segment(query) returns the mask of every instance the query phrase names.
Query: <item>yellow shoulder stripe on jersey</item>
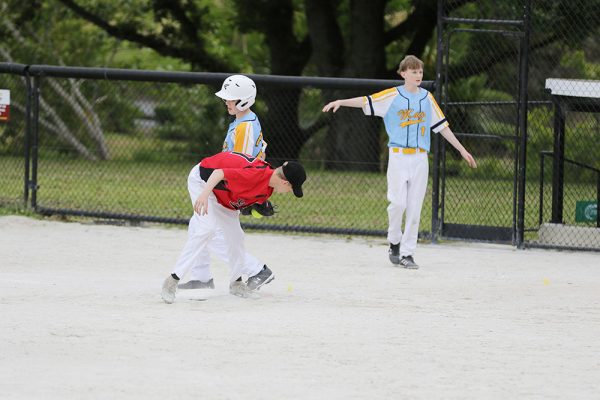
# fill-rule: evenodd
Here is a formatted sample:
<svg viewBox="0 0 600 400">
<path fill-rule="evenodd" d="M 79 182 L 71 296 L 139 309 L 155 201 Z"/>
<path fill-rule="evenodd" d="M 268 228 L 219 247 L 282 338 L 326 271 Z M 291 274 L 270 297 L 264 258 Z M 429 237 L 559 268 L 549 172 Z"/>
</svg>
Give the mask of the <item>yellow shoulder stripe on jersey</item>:
<svg viewBox="0 0 600 400">
<path fill-rule="evenodd" d="M 251 127 L 251 123 L 247 122 L 242 122 L 237 126 L 235 130 L 234 147 L 233 151 L 235 152 L 242 153 L 246 154 L 247 153 L 246 149 L 248 141 L 249 131 Z"/>
<path fill-rule="evenodd" d="M 263 139 L 263 136 L 262 131 L 261 131 L 255 143 L 254 142 L 254 146 L 259 146 Z"/>
<path fill-rule="evenodd" d="M 434 109 L 437 113 L 439 118 L 443 118 L 444 116 L 443 112 L 442 111 L 436 101 L 434 97 L 431 93 L 429 93 L 429 97 Z"/>
<path fill-rule="evenodd" d="M 392 95 L 394 95 L 398 93 L 396 88 L 390 88 L 385 90 L 384 90 L 371 95 L 372 100 L 375 101 L 379 101 L 384 99 Z"/>
</svg>

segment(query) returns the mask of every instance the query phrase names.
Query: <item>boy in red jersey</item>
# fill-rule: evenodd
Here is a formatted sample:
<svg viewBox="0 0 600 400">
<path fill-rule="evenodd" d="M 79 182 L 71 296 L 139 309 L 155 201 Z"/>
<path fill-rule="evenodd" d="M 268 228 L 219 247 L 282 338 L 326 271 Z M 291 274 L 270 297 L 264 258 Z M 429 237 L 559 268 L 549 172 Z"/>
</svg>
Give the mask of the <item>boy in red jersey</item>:
<svg viewBox="0 0 600 400">
<path fill-rule="evenodd" d="M 195 213 L 190 220 L 188 231 L 188 239 L 172 272 L 163 283 L 162 298 L 167 303 L 173 303 L 179 279 L 187 273 L 199 257 L 205 257 L 208 243 L 217 228 L 221 229 L 228 247 L 227 251 L 231 272 L 230 293 L 244 297 L 249 292 L 257 289 L 275 278 L 269 267 L 264 266 L 249 277 L 245 284 L 242 279 L 242 272 L 244 257 L 244 233 L 239 222 L 239 210 L 255 203 L 262 203 L 274 193 L 284 193 L 293 192 L 296 197 L 303 197 L 302 185 L 306 179 L 306 174 L 302 165 L 293 161 L 286 162 L 280 167 L 274 169 L 265 161 L 240 153 L 224 152 L 204 159 L 191 170 L 188 179 L 188 189 Z"/>
</svg>

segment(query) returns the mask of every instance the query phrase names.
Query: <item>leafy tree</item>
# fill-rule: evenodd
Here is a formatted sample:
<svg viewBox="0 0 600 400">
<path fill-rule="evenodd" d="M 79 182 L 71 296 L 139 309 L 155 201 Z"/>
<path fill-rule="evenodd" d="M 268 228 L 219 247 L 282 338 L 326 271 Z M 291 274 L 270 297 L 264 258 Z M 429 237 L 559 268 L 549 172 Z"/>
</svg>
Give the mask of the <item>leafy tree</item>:
<svg viewBox="0 0 600 400">
<path fill-rule="evenodd" d="M 114 39 L 152 49 L 162 56 L 180 60 L 194 71 L 248 72 L 295 76 L 309 73 L 323 76 L 371 78 L 396 78 L 397 63 L 403 54 L 415 54 L 426 61 L 426 77 L 434 78 L 435 60 L 434 34 L 436 27 L 437 1 L 431 0 L 181 0 L 133 0 L 126 2 L 111 0 L 35 0 L 30 10 L 37 18 L 46 5 L 60 3 L 80 18 L 100 28 Z M 329 126 L 327 158 L 334 161 L 361 161 L 376 165 L 380 155 L 378 129 L 369 129 L 367 133 L 343 122 L 343 118 L 328 119 L 323 116 L 307 127 L 299 123 L 300 90 L 287 90 L 284 98 L 276 90 L 261 90 L 261 97 L 266 103 L 265 112 L 261 117 L 269 142 L 269 156 L 275 158 L 293 158 L 298 156 L 304 144 L 325 125 Z M 582 2 L 543 0 L 534 3 L 534 20 L 542 22 L 543 29 L 535 29 L 531 39 L 531 51 L 542 54 L 562 46 L 578 47 L 598 29 L 598 19 L 591 18 L 600 8 L 600 0 Z M 453 48 L 453 61 L 448 69 L 453 82 L 481 76 L 486 90 L 503 91 L 505 82 L 490 80 L 492 76 L 502 76 L 508 65 L 514 67 L 518 48 L 502 38 L 494 38 L 493 42 L 481 35 L 473 35 Z M 522 1 L 503 2 L 464 0 L 447 0 L 444 13 L 477 18 L 506 18 L 521 19 Z M 274 129 L 282 126 L 288 127 L 284 133 Z M 474 54 L 471 47 L 485 49 Z M 574 23 L 592 19 L 595 23 Z M 337 93 L 325 93 L 326 98 Z"/>
<path fill-rule="evenodd" d="M 57 8 L 47 2 L 19 2 L 10 0 L 0 6 L 0 33 L 4 39 L 0 47 L 0 55 L 4 61 L 25 63 L 29 64 L 42 63 L 70 64 L 82 58 L 93 64 L 110 51 L 110 47 L 117 42 L 96 29 L 89 30 L 90 24 L 78 19 L 64 17 L 69 12 L 61 7 Z M 96 111 L 99 97 L 90 97 L 81 82 L 74 79 L 57 80 L 48 78 L 43 84 L 40 96 L 40 125 L 47 132 L 52 134 L 61 142 L 67 144 L 79 154 L 88 159 L 109 159 L 109 150 L 105 141 L 101 118 Z M 17 100 L 13 102 L 12 107 L 16 114 L 25 114 L 25 103 Z M 82 32 L 75 39 L 72 32 Z M 13 131 L 12 135 L 21 135 L 22 132 Z M 14 87 L 13 90 L 23 90 L 23 87 Z"/>
<path fill-rule="evenodd" d="M 193 70 L 232 72 L 250 70 L 277 75 L 302 75 L 312 61 L 319 75 L 378 78 L 393 77 L 398 57 L 388 62 L 386 48 L 400 39 L 407 44 L 406 51 L 421 56 L 434 31 L 436 22 L 435 1 L 375 0 L 367 1 L 307 0 L 303 2 L 290 0 L 273 1 L 225 0 L 221 2 L 170 0 L 119 2 L 98 2 L 90 0 L 58 0 L 79 16 L 101 28 L 113 37 L 151 48 L 162 55 L 179 58 L 190 64 Z M 300 128 L 298 112 L 301 91 L 292 89 L 283 98 L 276 91 L 262 90 L 261 95 L 267 104 L 267 114 L 262 117 L 269 138 L 270 156 L 274 158 L 297 158 L 304 143 L 324 124 L 324 120 L 317 120 L 314 126 Z M 365 142 L 379 143 L 378 137 L 371 138 L 349 126 L 333 127 L 330 141 L 335 142 L 335 136 L 343 135 L 348 151 L 336 146 L 331 147 L 329 158 L 336 160 L 363 158 L 365 162 L 380 158 L 377 146 L 370 152 L 365 152 Z M 247 52 L 249 62 L 239 58 L 242 52 L 233 47 L 240 32 L 253 36 L 252 51 Z M 405 11 L 407 18 L 385 19 L 388 15 L 397 14 L 399 10 Z M 287 126 L 286 132 L 276 132 L 275 127 Z M 469 1 L 455 1 L 452 7 L 457 7 Z M 265 42 L 264 51 L 257 42 Z"/>
</svg>

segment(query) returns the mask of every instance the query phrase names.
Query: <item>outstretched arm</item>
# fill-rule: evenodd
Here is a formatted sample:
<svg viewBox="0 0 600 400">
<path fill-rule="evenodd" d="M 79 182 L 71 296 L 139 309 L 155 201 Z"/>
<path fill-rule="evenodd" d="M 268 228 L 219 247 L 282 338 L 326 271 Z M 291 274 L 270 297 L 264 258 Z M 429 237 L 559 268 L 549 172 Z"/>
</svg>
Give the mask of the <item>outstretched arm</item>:
<svg viewBox="0 0 600 400">
<path fill-rule="evenodd" d="M 200 215 L 205 215 L 208 211 L 208 198 L 210 194 L 214 188 L 218 183 L 224 179 L 224 173 L 222 169 L 217 169 L 212 172 L 203 190 L 198 198 L 194 204 L 194 211 Z"/>
<path fill-rule="evenodd" d="M 461 155 L 465 160 L 471 168 L 477 168 L 477 165 L 473 157 L 464 147 L 459 141 L 449 127 L 445 127 L 444 129 L 440 131 L 440 132 L 449 143 L 460 152 Z"/>
<path fill-rule="evenodd" d="M 322 110 L 323 112 L 327 112 L 331 110 L 335 113 L 341 106 L 357 108 L 362 108 L 364 103 L 364 97 L 354 97 L 356 98 L 344 99 L 336 100 L 331 102 L 324 106 Z"/>
</svg>

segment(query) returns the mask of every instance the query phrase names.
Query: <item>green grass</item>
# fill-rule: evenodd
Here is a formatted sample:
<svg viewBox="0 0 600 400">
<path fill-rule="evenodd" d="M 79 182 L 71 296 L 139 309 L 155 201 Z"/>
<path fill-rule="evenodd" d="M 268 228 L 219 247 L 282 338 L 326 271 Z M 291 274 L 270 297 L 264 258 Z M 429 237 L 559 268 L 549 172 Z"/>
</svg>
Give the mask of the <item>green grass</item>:
<svg viewBox="0 0 600 400">
<path fill-rule="evenodd" d="M 37 204 L 42 207 L 154 216 L 187 219 L 191 213 L 191 204 L 186 187 L 188 173 L 193 164 L 181 162 L 161 163 L 130 160 L 95 162 L 60 157 L 41 157 L 38 166 L 38 183 Z M 290 195 L 275 194 L 272 198 L 279 210 L 275 217 L 258 220 L 246 217 L 243 221 L 247 224 L 263 224 L 373 230 L 387 230 L 386 178 L 384 173 L 337 172 L 308 170 L 309 178 L 305 184 L 305 197 L 299 200 Z M 462 172 L 462 176 L 448 178 L 446 189 L 445 222 L 508 227 L 512 227 L 512 180 L 485 179 L 467 171 Z M 18 157 L 1 156 L 0 167 L 4 172 L 0 178 L 0 202 L 4 207 L 4 214 L 21 208 L 23 199 L 23 160 Z M 582 184 L 567 184 L 565 188 L 565 222 L 574 223 L 575 200 L 593 198 L 595 186 Z M 536 227 L 539 209 L 537 181 L 528 183 L 526 205 L 526 227 Z M 431 185 L 430 181 L 421 216 L 420 231 L 431 231 Z M 545 187 L 545 221 L 550 217 L 550 185 Z"/>
</svg>

